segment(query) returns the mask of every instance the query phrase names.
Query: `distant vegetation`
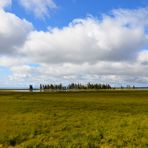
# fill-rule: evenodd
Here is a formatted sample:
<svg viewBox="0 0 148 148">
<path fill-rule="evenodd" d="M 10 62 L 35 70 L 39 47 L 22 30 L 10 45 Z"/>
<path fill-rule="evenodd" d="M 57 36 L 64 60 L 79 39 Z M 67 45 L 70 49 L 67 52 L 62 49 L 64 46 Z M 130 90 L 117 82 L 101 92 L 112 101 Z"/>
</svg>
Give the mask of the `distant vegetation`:
<svg viewBox="0 0 148 148">
<path fill-rule="evenodd" d="M 111 89 L 148 89 L 147 87 L 136 87 L 133 85 L 134 86 L 126 85 L 128 86 L 113 87 L 109 84 L 93 83 L 81 84 L 83 83 L 72 83 L 67 85 L 63 85 L 62 83 L 59 84 L 40 84 L 39 89 L 42 91 L 40 92 L 45 91 L 73 91 L 73 90 L 77 91 L 81 90 L 83 91 L 87 90 L 85 91 L 90 90 L 88 91 L 95 90 Z M 33 91 L 33 85 L 29 85 L 29 90 L 32 91 Z"/>
<path fill-rule="evenodd" d="M 78 83 L 72 83 L 67 86 L 63 86 L 62 84 L 47 84 L 43 85 L 45 84 L 40 84 L 40 89 L 43 90 L 73 90 L 73 89 L 77 90 L 81 90 L 81 89 L 85 90 L 90 89 L 88 90 L 93 89 L 111 89 L 112 87 L 108 84 L 93 84 L 89 83 L 85 85 L 80 83 L 76 84 Z"/>
</svg>

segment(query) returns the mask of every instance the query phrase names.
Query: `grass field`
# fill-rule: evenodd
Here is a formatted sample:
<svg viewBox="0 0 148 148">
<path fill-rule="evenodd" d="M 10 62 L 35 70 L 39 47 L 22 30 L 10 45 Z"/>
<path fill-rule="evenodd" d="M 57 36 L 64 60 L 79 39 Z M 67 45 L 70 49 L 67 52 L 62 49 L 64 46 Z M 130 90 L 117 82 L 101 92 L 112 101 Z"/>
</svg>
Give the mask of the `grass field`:
<svg viewBox="0 0 148 148">
<path fill-rule="evenodd" d="M 148 148 L 148 91 L 133 90 L 121 91 L 109 90 L 111 91 L 85 92 L 74 92 L 40 93 L 30 93 L 0 92 L 0 147 L 33 148 L 31 147 L 46 148 L 50 147 L 57 148 L 55 147 L 68 148 L 93 148 L 97 147 L 104 148 L 126 148 L 124 147 L 133 148 Z"/>
</svg>

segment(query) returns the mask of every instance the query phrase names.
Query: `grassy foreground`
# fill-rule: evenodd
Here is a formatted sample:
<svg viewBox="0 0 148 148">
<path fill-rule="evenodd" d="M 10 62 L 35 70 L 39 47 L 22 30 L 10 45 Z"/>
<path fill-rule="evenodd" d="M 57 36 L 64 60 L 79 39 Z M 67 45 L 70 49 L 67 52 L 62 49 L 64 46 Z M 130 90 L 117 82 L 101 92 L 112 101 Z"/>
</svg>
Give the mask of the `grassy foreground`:
<svg viewBox="0 0 148 148">
<path fill-rule="evenodd" d="M 33 148 L 31 147 L 46 148 L 50 147 L 73 148 L 93 148 L 97 147 L 104 148 L 121 148 L 125 147 L 134 148 L 148 148 L 148 91 L 117 91 L 112 91 L 84 92 L 70 92 L 48 93 L 30 93 L 0 92 L 0 147 Z"/>
</svg>

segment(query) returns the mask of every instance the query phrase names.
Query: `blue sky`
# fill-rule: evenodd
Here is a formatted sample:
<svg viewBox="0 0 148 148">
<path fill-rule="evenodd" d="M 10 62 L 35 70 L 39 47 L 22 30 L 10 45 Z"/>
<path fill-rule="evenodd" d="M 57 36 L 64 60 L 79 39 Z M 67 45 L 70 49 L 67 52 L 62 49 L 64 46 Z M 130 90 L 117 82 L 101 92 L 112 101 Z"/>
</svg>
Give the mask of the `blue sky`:
<svg viewBox="0 0 148 148">
<path fill-rule="evenodd" d="M 130 0 L 110 0 L 112 1 L 104 0 L 93 0 L 93 3 L 92 0 L 55 0 L 55 5 L 56 3 L 57 7 L 55 10 L 50 10 L 51 15 L 50 17 L 40 18 L 41 19 L 34 17 L 33 13 L 26 12 L 20 5 L 18 2 L 18 0 L 13 0 L 13 4 L 11 8 L 12 9 L 7 9 L 11 12 L 15 14 L 21 18 L 25 18 L 34 24 L 35 28 L 39 30 L 46 30 L 48 26 L 57 27 L 63 27 L 69 24 L 73 19 L 78 18 L 84 18 L 89 15 L 91 15 L 95 17 L 101 17 L 103 13 L 110 13 L 113 9 L 117 9 L 121 8 L 126 9 L 134 9 L 142 7 L 146 7 L 148 4 L 147 0 L 134 0 L 136 1 Z"/>
<path fill-rule="evenodd" d="M 112 1 L 104 0 L 36 0 L 0 0 L 0 72 L 0 82 L 3 87 L 27 87 L 30 83 L 37 86 L 41 83 L 65 83 L 78 82 L 85 83 L 89 82 L 98 83 L 109 83 L 116 86 L 125 85 L 147 86 L 148 82 L 148 30 L 148 0 L 110 0 Z"/>
</svg>

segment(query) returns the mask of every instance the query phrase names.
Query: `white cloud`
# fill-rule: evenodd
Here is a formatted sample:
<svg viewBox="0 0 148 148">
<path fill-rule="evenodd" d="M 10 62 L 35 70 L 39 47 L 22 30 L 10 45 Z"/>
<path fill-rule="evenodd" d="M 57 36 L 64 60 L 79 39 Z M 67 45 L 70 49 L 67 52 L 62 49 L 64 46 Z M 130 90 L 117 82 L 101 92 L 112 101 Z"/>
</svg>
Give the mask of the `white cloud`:
<svg viewBox="0 0 148 148">
<path fill-rule="evenodd" d="M 75 20 L 68 26 L 61 29 L 55 28 L 51 29 L 47 32 L 40 31 L 42 32 L 35 31 L 31 33 L 26 42 L 22 50 L 26 57 L 29 57 L 36 62 L 41 63 L 55 63 L 53 64 L 60 63 L 95 63 L 101 61 L 132 61 L 136 60 L 138 54 L 145 45 L 147 40 L 144 29 L 144 25 L 140 25 L 132 27 L 126 26 L 118 20 L 118 18 L 108 16 L 101 21 L 94 18 L 90 18 Z M 133 25 L 133 21 L 128 21 L 129 25 Z"/>
<path fill-rule="evenodd" d="M 22 82 L 26 84 L 31 83 L 37 84 L 42 83 L 58 83 L 62 82 L 64 83 L 77 82 L 88 83 L 86 82 L 103 83 L 107 83 L 119 85 L 125 84 L 123 85 L 129 84 L 133 84 L 131 85 L 138 84 L 146 84 L 148 81 L 147 77 L 148 77 L 147 71 L 148 67 L 148 65 L 142 65 L 138 62 L 134 63 L 113 62 L 112 62 L 99 62 L 93 65 L 89 64 L 59 64 L 54 65 L 50 64 L 45 64 L 41 65 L 38 67 L 24 66 L 26 65 L 15 66 L 10 69 L 13 73 L 10 78 L 11 82 L 13 80 Z"/>
<path fill-rule="evenodd" d="M 15 79 L 15 80 L 19 78 L 24 78 L 22 79 L 30 77 L 32 72 L 32 70 L 30 66 L 24 65 L 20 65 L 22 66 L 14 66 L 11 68 L 12 74 L 13 72 L 13 77 L 10 77 L 10 79 Z"/>
<path fill-rule="evenodd" d="M 116 17 L 119 21 L 120 22 L 125 25 L 128 25 L 130 27 L 135 27 L 143 25 L 144 26 L 148 25 L 148 18 L 147 20 L 148 14 L 148 7 L 144 8 L 143 8 L 131 10 L 129 9 L 130 10 L 126 9 L 117 9 L 112 11 L 112 15 L 115 15 Z M 132 24 L 129 24 L 129 22 L 132 22 Z"/>
<path fill-rule="evenodd" d="M 0 8 L 4 8 L 11 5 L 12 1 L 10 0 L 0 0 Z"/>
<path fill-rule="evenodd" d="M 22 45 L 23 45 L 29 32 L 32 30 L 32 24 L 26 21 L 27 20 L 22 20 L 13 14 L 11 13 L 5 12 L 4 10 L 0 10 L 0 16 L 1 20 L 0 25 L 0 53 L 1 55 L 6 54 L 10 54 L 15 53 L 18 48 Z"/>
<path fill-rule="evenodd" d="M 28 22 L 19 18 L 13 14 L 7 13 L 3 10 L 0 10 L 0 16 L 2 21 L 0 23 L 0 65 L 8 67 L 12 73 L 9 77 L 10 85 L 13 82 L 17 82 L 17 84 L 39 83 L 62 82 L 68 83 L 69 82 L 97 82 L 119 84 L 129 84 L 127 83 L 143 84 L 148 81 L 147 77 L 148 65 L 148 50 L 143 50 L 148 44 L 148 37 L 146 31 L 145 31 L 148 26 L 147 19 L 148 17 L 147 12 L 148 8 L 143 9 L 133 10 L 117 10 L 112 13 L 112 15 L 104 15 L 102 21 L 96 18 L 90 17 L 83 19 L 76 19 L 66 26 L 61 29 L 59 28 L 51 28 L 47 31 L 42 31 L 32 30 L 32 25 Z M 32 64 L 40 64 L 37 66 L 32 66 Z"/>
<path fill-rule="evenodd" d="M 148 64 L 148 50 L 144 50 L 140 52 L 138 57 L 138 61 L 142 63 L 143 64 Z"/>
<path fill-rule="evenodd" d="M 33 13 L 36 17 L 40 18 L 44 18 L 46 16 L 50 16 L 50 10 L 53 9 L 57 8 L 57 7 L 53 0 L 20 0 L 20 4 L 27 10 L 25 11 L 29 11 Z"/>
</svg>

